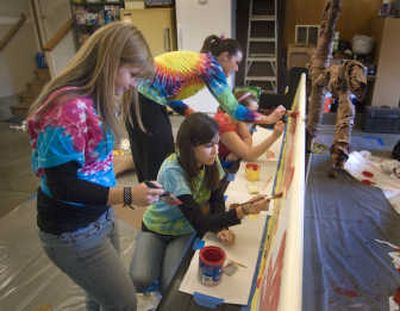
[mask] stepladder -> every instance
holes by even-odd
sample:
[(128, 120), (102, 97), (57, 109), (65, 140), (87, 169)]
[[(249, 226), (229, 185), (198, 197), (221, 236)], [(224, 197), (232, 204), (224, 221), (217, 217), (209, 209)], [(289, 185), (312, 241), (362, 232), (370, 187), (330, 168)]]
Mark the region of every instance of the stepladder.
[(255, 85), (261, 87), (266, 93), (276, 93), (277, 89), (277, 76), (278, 72), (277, 63), (277, 43), (278, 39), (277, 18), (277, 0), (249, 0), (248, 23), (246, 47), (245, 60), (245, 70), (244, 81), (245, 85)]

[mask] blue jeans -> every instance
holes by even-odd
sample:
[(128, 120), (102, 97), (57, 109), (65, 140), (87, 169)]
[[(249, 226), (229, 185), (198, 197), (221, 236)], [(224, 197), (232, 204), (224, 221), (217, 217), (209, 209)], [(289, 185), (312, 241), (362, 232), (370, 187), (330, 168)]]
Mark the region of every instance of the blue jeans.
[(131, 265), (130, 271), (132, 279), (138, 291), (145, 291), (153, 281), (160, 281), (160, 292), (164, 293), (175, 274), (185, 254), (191, 245), (195, 235), (193, 234), (175, 237), (158, 235), (154, 233), (141, 231), (138, 235)]
[(114, 216), (111, 208), (94, 222), (85, 227), (72, 232), (64, 233), (60, 235), (55, 235), (43, 232), (38, 232), (45, 251), (54, 264), (70, 277), (73, 281), (84, 289), (88, 295), (87, 310), (117, 310), (136, 311), (136, 292), (132, 281), (119, 256), (119, 247), (117, 234), (114, 221)]

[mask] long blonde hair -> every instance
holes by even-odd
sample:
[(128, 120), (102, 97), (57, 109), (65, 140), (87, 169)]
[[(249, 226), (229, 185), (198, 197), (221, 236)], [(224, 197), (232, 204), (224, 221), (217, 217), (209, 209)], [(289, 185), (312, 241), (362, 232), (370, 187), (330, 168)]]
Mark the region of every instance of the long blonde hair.
[[(47, 100), (50, 94), (58, 90), (67, 89), (56, 96), (70, 95), (91, 96), (95, 103), (97, 111), (104, 122), (115, 134), (119, 134), (118, 116), (128, 120), (132, 106), (132, 95), (132, 91), (125, 94), (122, 99), (121, 108), (117, 108), (114, 92), (118, 68), (123, 65), (128, 64), (140, 69), (139, 78), (152, 78), (154, 74), (153, 58), (146, 42), (140, 31), (130, 22), (114, 22), (102, 27), (93, 34), (89, 38), (79, 50), (60, 74), (51, 80), (44, 88), (31, 107), (29, 114), (39, 117), (57, 103), (57, 99)], [(134, 100), (138, 97), (135, 93)]]

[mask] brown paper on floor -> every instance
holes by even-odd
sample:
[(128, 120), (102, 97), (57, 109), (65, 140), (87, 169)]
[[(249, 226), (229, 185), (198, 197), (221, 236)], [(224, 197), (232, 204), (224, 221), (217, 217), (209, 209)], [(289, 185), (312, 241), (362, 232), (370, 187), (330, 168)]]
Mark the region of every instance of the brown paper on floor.
[(115, 154), (114, 152), (113, 159), (113, 164), (115, 173), (117, 176), (127, 171), (135, 169), (132, 157), (130, 153), (120, 154)]
[(113, 207), (117, 217), (130, 225), (136, 229), (141, 229), (141, 224), (144, 212), (145, 212), (146, 208), (144, 207), (135, 207), (135, 211), (127, 207), (123, 207), (123, 206), (124, 205), (120, 204), (118, 205), (114, 205)]

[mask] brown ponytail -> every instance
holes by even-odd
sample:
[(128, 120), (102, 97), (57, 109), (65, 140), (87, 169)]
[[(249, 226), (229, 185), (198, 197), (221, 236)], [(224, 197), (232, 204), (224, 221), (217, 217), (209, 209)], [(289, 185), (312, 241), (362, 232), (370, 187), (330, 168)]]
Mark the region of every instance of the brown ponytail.
[(242, 48), (237, 40), (231, 38), (227, 38), (219, 37), (216, 35), (209, 35), (204, 41), (201, 50), (202, 53), (206, 53), (208, 52), (212, 54), (213, 56), (218, 57), (221, 53), (226, 52), (228, 52), (230, 56), (236, 55), (238, 51), (242, 52)]

